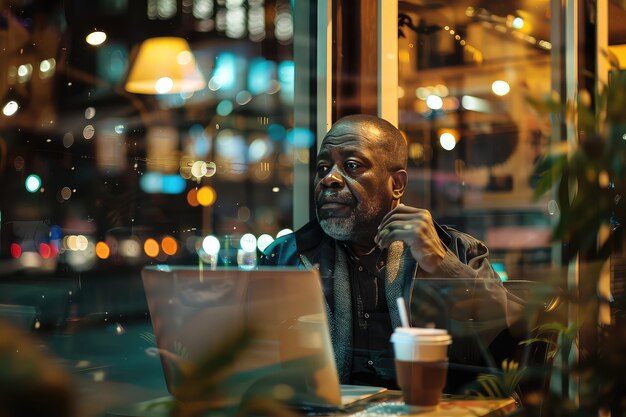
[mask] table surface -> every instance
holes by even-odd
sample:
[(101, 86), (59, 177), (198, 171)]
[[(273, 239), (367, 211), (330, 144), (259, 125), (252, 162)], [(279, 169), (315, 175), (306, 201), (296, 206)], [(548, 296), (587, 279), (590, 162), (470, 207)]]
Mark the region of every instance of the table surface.
[[(482, 399), (473, 397), (445, 396), (436, 408), (423, 408), (407, 406), (402, 402), (400, 391), (388, 391), (374, 399), (355, 407), (352, 411), (342, 410), (335, 412), (318, 412), (314, 414), (304, 413), (300, 415), (333, 416), (376, 417), (409, 416), (430, 417), (492, 417), (504, 415), (516, 408), (516, 403), (512, 398), (500, 399)], [(106, 415), (110, 417), (164, 417), (170, 415), (170, 410), (157, 404), (167, 403), (171, 397), (161, 397), (156, 399), (135, 404), (127, 408), (126, 407), (116, 410), (110, 410)], [(221, 413), (216, 410), (210, 414), (218, 417)]]

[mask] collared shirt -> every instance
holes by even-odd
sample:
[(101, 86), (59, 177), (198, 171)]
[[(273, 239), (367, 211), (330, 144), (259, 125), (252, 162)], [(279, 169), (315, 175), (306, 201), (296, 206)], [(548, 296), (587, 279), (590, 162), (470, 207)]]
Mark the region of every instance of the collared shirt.
[(351, 288), (353, 324), (353, 346), (351, 384), (381, 386), (392, 388), (396, 388), (394, 361), (392, 346), (390, 342), (390, 338), (392, 331), (385, 291), (384, 279), (386, 266), (385, 257), (378, 249), (370, 254), (358, 257), (346, 246), (350, 268), (349, 272)]

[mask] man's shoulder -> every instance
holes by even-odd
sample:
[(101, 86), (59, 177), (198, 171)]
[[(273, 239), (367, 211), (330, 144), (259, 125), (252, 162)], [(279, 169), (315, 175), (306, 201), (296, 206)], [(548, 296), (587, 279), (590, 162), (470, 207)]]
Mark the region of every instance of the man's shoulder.
[(263, 252), (261, 263), (265, 265), (297, 265), (300, 260), (300, 253), (307, 251), (319, 245), (322, 239), (323, 234), (318, 222), (314, 220), (306, 224), (296, 231), (280, 237), (273, 241)]

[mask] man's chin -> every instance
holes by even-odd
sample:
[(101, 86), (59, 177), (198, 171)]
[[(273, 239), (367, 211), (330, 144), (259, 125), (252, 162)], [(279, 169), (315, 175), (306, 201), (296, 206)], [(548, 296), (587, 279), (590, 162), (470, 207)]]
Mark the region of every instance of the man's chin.
[(354, 217), (341, 218), (333, 217), (332, 218), (320, 219), (319, 223), (323, 231), (328, 235), (334, 239), (342, 241), (346, 241), (351, 239), (354, 232), (354, 228), (355, 224)]

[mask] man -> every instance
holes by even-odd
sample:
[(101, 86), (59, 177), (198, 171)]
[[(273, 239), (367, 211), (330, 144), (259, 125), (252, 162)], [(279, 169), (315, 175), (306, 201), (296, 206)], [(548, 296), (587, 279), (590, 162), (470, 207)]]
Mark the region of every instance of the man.
[[(400, 204), (407, 182), (407, 144), (399, 130), (385, 120), (368, 115), (351, 115), (337, 121), (324, 138), (318, 154), (314, 190), (317, 218), (294, 233), (276, 240), (267, 248), (260, 262), (265, 265), (287, 265), (319, 268), (340, 380), (344, 383), (395, 387), (395, 377), (392, 352), (389, 340), (392, 330), (400, 324), (396, 299), (403, 296), (409, 306), (410, 320), (413, 326), (439, 325), (450, 326), (439, 319), (449, 312), (435, 311), (424, 306), (429, 293), (417, 284), (422, 277), (481, 277), (482, 293), (491, 299), (471, 300), (459, 299), (459, 306), (469, 300), (471, 314), (466, 318), (480, 331), (455, 337), (453, 347), (457, 348), (458, 354), (451, 353), (451, 360), (467, 364), (484, 364), (484, 360), (475, 360), (483, 347), (492, 342), (497, 333), (506, 326), (506, 293), (498, 276), (488, 263), (488, 251), (484, 244), (465, 234), (436, 224), (427, 210)], [(459, 379), (448, 382), (459, 386)], [(465, 349), (460, 344), (475, 346)]]

